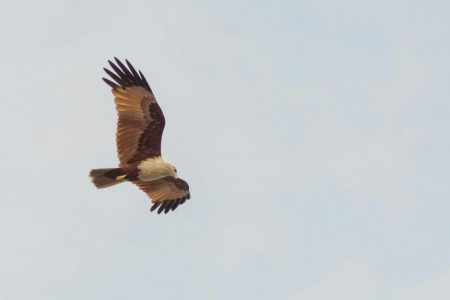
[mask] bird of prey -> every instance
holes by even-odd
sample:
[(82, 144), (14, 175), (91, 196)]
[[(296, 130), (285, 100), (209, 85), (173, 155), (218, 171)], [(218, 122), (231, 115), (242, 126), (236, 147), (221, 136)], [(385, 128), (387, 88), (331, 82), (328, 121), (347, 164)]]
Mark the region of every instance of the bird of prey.
[(158, 214), (162, 212), (167, 213), (174, 210), (190, 198), (190, 193), (188, 183), (178, 177), (176, 168), (161, 157), (161, 141), (165, 123), (165, 118), (146, 79), (139, 69), (138, 71), (125, 59), (127, 67), (119, 59), (115, 58), (115, 62), (108, 61), (113, 71), (104, 68), (105, 72), (109, 75), (112, 80), (106, 78), (102, 79), (112, 88), (118, 117), (116, 136), (116, 143), (118, 156), (120, 163), (118, 168), (112, 168), (94, 169), (90, 171), (90, 177), (97, 188), (104, 188), (128, 181), (136, 185), (147, 194), (153, 204), (151, 211), (157, 210)]

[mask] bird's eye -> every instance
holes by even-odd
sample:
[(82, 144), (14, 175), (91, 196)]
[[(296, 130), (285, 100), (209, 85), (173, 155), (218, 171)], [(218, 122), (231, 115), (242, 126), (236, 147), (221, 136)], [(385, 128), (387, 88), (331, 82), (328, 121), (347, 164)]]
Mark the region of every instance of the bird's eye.
[(175, 167), (174, 169), (175, 173), (177, 173), (177, 169)]

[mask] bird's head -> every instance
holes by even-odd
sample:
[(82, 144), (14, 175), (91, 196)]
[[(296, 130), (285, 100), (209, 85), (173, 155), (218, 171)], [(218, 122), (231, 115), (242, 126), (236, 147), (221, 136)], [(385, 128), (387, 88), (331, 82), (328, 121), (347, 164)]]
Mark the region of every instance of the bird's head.
[(176, 178), (178, 178), (177, 171), (176, 167), (173, 165), (169, 163), (168, 162), (168, 167), (170, 175)]

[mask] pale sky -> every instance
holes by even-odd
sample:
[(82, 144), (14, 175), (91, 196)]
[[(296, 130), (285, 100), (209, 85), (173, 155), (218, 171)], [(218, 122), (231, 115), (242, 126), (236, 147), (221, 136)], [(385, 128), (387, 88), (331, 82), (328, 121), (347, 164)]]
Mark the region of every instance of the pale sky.
[[(346, 0), (294, 1), (183, 1), (46, 1), (4, 1), (0, 7), (2, 107), (0, 153), (3, 158), (0, 179), (2, 183), (0, 218), (0, 299), (156, 299), (160, 300), (239, 299), (277, 300), (368, 299), (407, 300), (450, 299), (450, 84), (450, 5), (448, 1), (362, 1)], [(163, 156), (177, 167), (180, 176), (190, 183), (192, 199), (169, 215), (150, 214), (147, 196), (130, 183), (103, 190), (95, 189), (87, 175), (91, 168), (116, 167), (115, 132), (116, 114), (110, 89), (102, 82), (103, 68), (113, 56), (128, 59), (147, 76), (167, 119), (163, 140)]]

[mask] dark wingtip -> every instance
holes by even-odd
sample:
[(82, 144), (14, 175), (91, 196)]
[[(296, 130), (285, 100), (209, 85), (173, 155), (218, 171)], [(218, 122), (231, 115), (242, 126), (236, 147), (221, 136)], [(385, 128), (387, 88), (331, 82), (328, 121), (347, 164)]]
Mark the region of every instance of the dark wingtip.
[(153, 95), (153, 93), (151, 89), (147, 80), (141, 71), (139, 69), (139, 75), (140, 73), (141, 80), (144, 84), (144, 88), (148, 89)]
[(179, 206), (181, 199), (177, 199), (177, 201), (176, 199), (171, 208), (172, 212), (173, 211)]
[(170, 200), (172, 201), (168, 201), (168, 203), (165, 208), (164, 211), (165, 215), (166, 214), (170, 211), (172, 206), (174, 202), (174, 200)]
[(154, 203), (150, 210), (152, 212), (162, 204), (161, 202), (156, 202), (158, 203)]
[(110, 86), (111, 88), (116, 89), (114, 88), (119, 88), (120, 86), (113, 82), (105, 78), (102, 78), (104, 82)]
[[(114, 57), (114, 61), (108, 60), (109, 64), (114, 71), (114, 72), (104, 68), (105, 72), (116, 82), (114, 87), (121, 87), (123, 88), (135, 86), (139, 86), (149, 91), (153, 94), (153, 93), (147, 81), (141, 72), (138, 73), (131, 63), (126, 58), (125, 61), (127, 66), (120, 60), (116, 57)], [(106, 83), (111, 86), (110, 81)]]
[(134, 69), (134, 68), (130, 62), (126, 59), (125, 58), (125, 62), (130, 70), (133, 71)]
[(135, 82), (135, 84), (142, 86), (144, 86), (144, 83), (143, 83), (135, 69), (130, 62), (126, 59), (125, 60), (125, 61), (129, 69), (133, 75), (133, 78)]
[(164, 207), (168, 204), (165, 202), (163, 202), (161, 206), (159, 208), (157, 212), (159, 214), (166, 208)]

